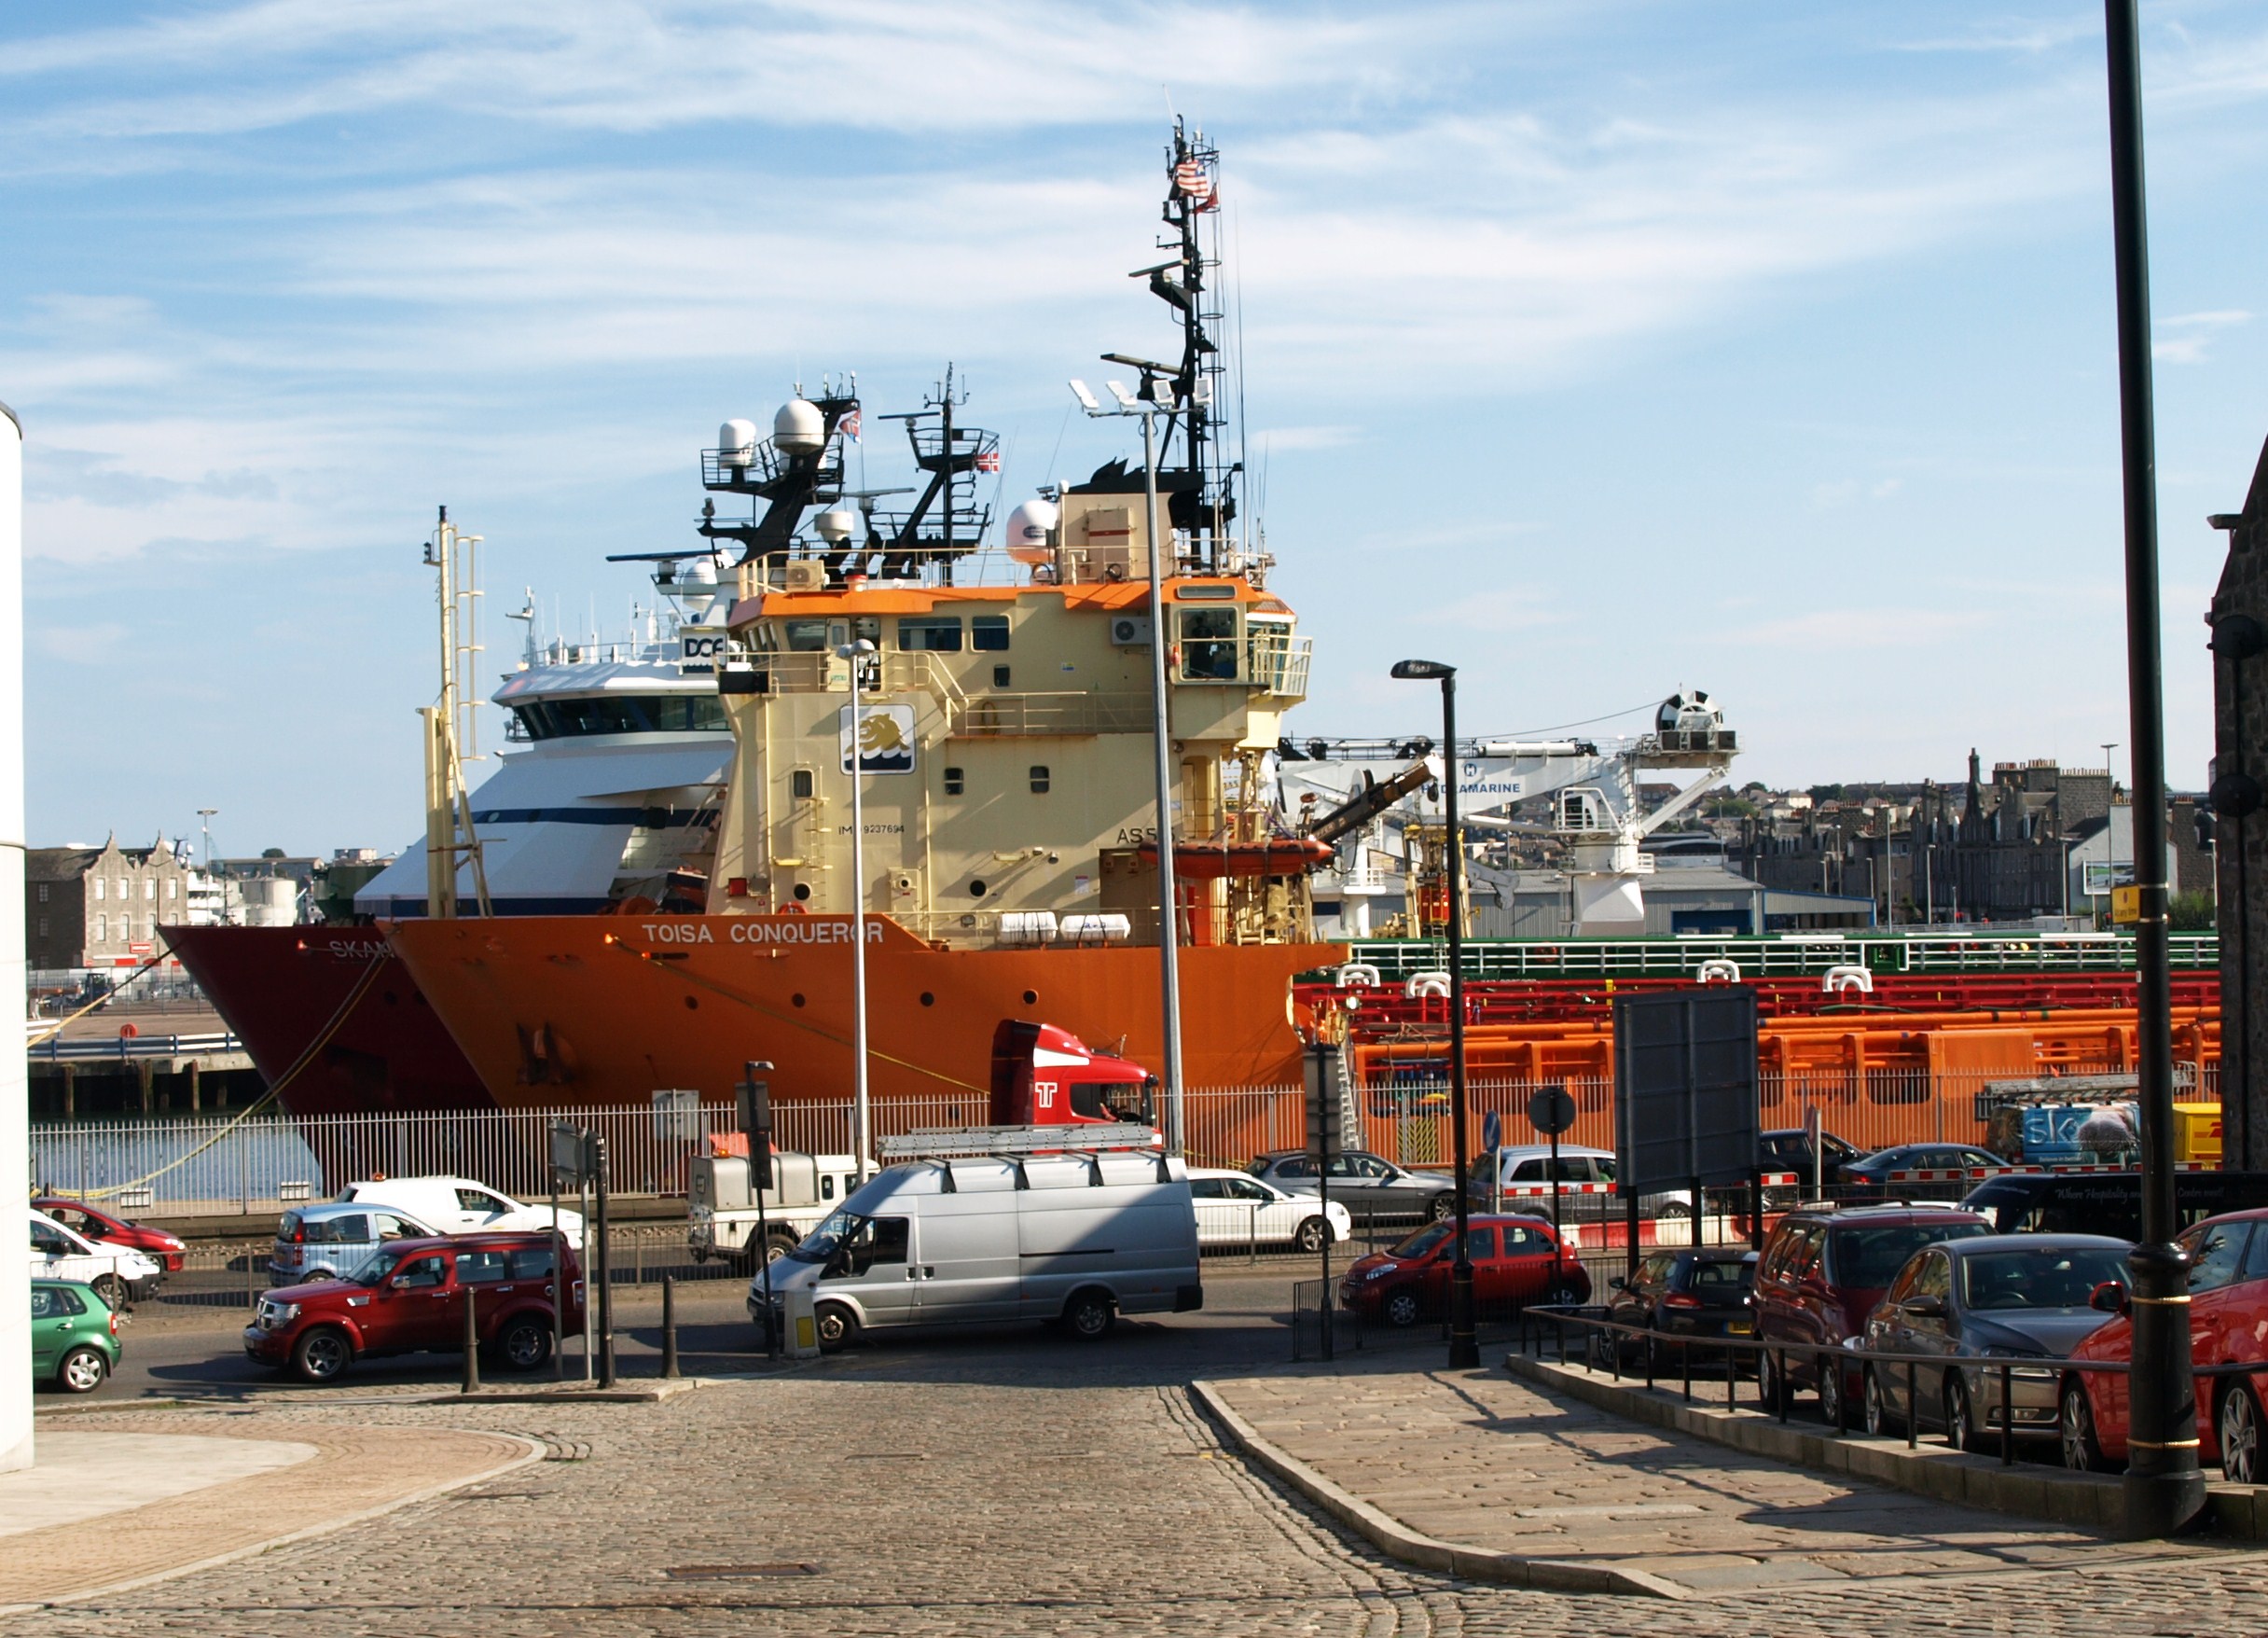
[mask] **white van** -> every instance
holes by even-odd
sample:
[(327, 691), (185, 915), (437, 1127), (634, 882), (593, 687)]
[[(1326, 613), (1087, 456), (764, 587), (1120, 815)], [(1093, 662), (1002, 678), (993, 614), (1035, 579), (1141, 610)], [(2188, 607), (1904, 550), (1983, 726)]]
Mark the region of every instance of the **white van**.
[(148, 1298), (158, 1287), (163, 1271), (159, 1262), (140, 1251), (91, 1242), (28, 1205), (30, 1273), (35, 1279), (75, 1282), (90, 1285), (114, 1312)]
[[(551, 1206), (523, 1204), (475, 1180), (462, 1177), (428, 1175), (351, 1182), (336, 1198), (338, 1202), (389, 1207), (413, 1216), (445, 1234), (493, 1230), (547, 1231), (553, 1227)], [(584, 1225), (580, 1213), (564, 1207), (559, 1210), (559, 1229), (572, 1248), (582, 1250)]]
[[(1203, 1306), (1196, 1226), (1185, 1165), (1153, 1150), (915, 1160), (891, 1166), (864, 1185), (770, 1270), (776, 1311), (791, 1289), (810, 1292), (822, 1349), (837, 1350), (863, 1329), (956, 1323), (1058, 1321), (1073, 1336), (1094, 1340), (1109, 1333), (1119, 1313), (1187, 1312)], [(761, 1274), (750, 1285), (748, 1311), (760, 1322), (764, 1287)]]

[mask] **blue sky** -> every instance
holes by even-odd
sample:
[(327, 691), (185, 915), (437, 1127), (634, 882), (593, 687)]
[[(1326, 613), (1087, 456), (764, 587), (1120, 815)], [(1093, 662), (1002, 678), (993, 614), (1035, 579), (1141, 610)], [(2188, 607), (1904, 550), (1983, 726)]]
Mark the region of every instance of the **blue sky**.
[[(1405, 653), (1463, 663), (1465, 719), (1495, 732), (1594, 718), (1698, 685), (1744, 733), (1737, 779), (1958, 778), (1966, 752), (2126, 768), (2115, 389), (2099, 8), (2087, 5), (1762, 7), (1682, 0), (1375, 7), (798, 5), (382, 0), (90, 7), (21, 0), (0, 14), (0, 394), (26, 422), (31, 834), (35, 842), (188, 830), (210, 806), (221, 851), (400, 844), (418, 828), (417, 707), (432, 694), (431, 585), (417, 559), (436, 501), (486, 536), (491, 658), (502, 666), (523, 585), (572, 627), (618, 628), (642, 582), (601, 556), (685, 544), (700, 499), (695, 454), (727, 414), (765, 420), (796, 379), (854, 368), (873, 412), (910, 407), (949, 358), (975, 385), (970, 413), (1006, 440), (1005, 501), (1122, 451), (1113, 429), (1066, 417), (1065, 376), (1104, 374), (1094, 355), (1165, 345), (1165, 311), (1123, 276), (1148, 259), (1169, 105), (1217, 140), (1277, 580), (1320, 644), (1302, 733), (1419, 731), (1432, 701), (1384, 674)], [(2200, 1), (2144, 7), (2171, 778), (2199, 785), (2212, 746), (2202, 612), (2222, 553), (2203, 515), (2237, 505), (2268, 424), (2268, 21), (2257, 6)]]

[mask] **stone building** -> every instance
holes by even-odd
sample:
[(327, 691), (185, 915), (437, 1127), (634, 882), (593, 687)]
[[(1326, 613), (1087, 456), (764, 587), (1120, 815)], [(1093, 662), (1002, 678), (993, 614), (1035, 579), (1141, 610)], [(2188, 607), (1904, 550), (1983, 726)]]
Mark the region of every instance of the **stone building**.
[(159, 925), (187, 920), (193, 870), (161, 834), (149, 848), (121, 848), (113, 836), (101, 846), (30, 849), (26, 856), (25, 906), (28, 962), (35, 970), (133, 965), (158, 952)]
[(2268, 1057), (2268, 814), (2262, 812), (2263, 786), (2268, 784), (2268, 449), (2264, 447), (2240, 514), (2216, 515), (2210, 521), (2228, 534), (2228, 556), (2207, 617), (2214, 662), (2216, 751), (2209, 798), (2216, 821), (2213, 851), (2218, 873), (2222, 1018), (2220, 1090), (2224, 1122), (2224, 1163), (2232, 1169), (2268, 1169), (2268, 1084), (2258, 1069)]

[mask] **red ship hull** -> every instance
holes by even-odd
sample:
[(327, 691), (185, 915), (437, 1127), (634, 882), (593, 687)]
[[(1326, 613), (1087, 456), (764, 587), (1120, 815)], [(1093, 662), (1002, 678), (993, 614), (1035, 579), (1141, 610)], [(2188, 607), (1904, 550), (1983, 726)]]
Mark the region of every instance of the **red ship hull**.
[[(309, 1059), (281, 1090), (280, 1101), (293, 1116), (370, 1115), (494, 1107), (481, 1081), (377, 927), (311, 925), (266, 928), (221, 926), (168, 928), (165, 939), (239, 1037), (270, 1087), (276, 1087), (303, 1057)], [(375, 961), (382, 964), (357, 998), (353, 993)]]

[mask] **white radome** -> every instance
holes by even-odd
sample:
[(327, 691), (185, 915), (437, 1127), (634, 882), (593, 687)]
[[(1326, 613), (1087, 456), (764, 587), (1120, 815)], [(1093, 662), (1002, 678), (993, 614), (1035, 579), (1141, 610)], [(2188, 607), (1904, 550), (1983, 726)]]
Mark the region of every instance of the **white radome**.
[(792, 455), (816, 453), (825, 446), (825, 426), (823, 414), (815, 404), (797, 397), (782, 406), (775, 416), (773, 441), (780, 452)]
[(757, 438), (757, 427), (752, 421), (738, 418), (725, 421), (719, 428), (718, 444), (721, 461), (727, 466), (745, 467), (753, 463)]
[(836, 507), (821, 513), (814, 521), (814, 528), (822, 539), (833, 546), (852, 538), (858, 532), (861, 518), (855, 510), (845, 507)]
[(1028, 564), (1043, 564), (1053, 561), (1052, 535), (1058, 525), (1059, 515), (1058, 506), (1044, 499), (1036, 497), (1021, 503), (1010, 515), (1005, 525), (1005, 540), (1007, 554), (1012, 561)]

